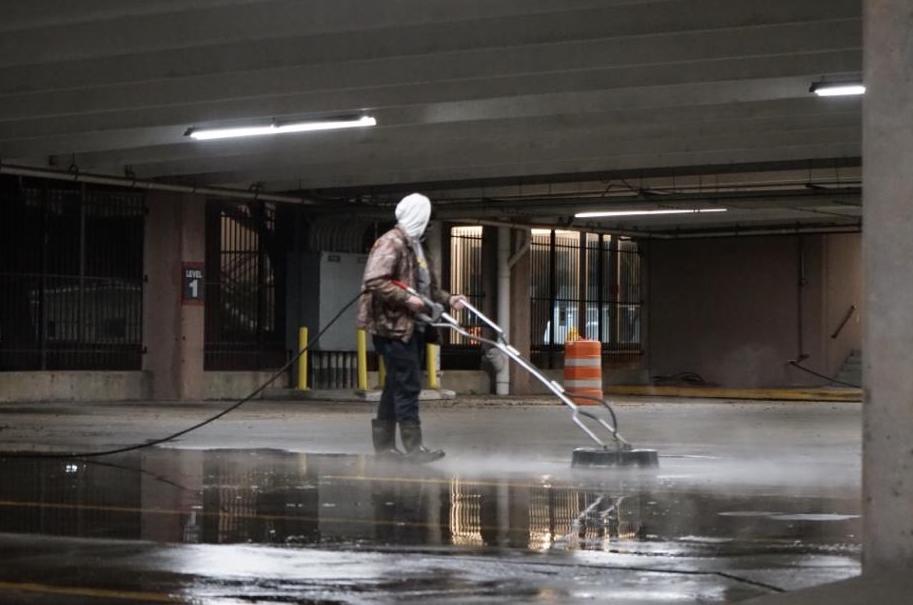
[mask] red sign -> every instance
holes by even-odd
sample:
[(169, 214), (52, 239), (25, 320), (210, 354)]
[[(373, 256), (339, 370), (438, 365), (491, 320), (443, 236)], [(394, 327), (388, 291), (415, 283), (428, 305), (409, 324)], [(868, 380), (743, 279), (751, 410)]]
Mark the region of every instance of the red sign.
[(182, 264), (182, 304), (191, 304), (202, 305), (204, 297), (204, 263), (198, 262), (186, 262)]

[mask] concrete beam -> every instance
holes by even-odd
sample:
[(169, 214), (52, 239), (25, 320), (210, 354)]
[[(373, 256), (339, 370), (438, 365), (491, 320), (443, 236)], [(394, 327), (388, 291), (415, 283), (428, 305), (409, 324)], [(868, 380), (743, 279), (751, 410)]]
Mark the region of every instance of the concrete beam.
[[(649, 125), (653, 128), (693, 128), (700, 124), (707, 128), (728, 129), (741, 127), (735, 120), (744, 120), (754, 124), (763, 119), (775, 126), (789, 120), (803, 120), (806, 125), (811, 122), (839, 120), (839, 116), (858, 122), (861, 109), (860, 99), (842, 99), (831, 104), (804, 93), (803, 96), (769, 101), (755, 101), (713, 105), (671, 106), (658, 109), (634, 107), (606, 111), (595, 104), (572, 103), (557, 110), (547, 106), (505, 107), (499, 112), (492, 111), (483, 116), (468, 118), (449, 110), (457, 104), (421, 105), (385, 108), (370, 112), (378, 118), (380, 125), (371, 131), (372, 136), (391, 136), (395, 133), (407, 133), (421, 125), (434, 128), (458, 125), (457, 135), (465, 129), (480, 129), (495, 136), (508, 136), (518, 129), (540, 133), (559, 130), (563, 127), (580, 128), (595, 125)], [(204, 152), (217, 155), (240, 155), (253, 152), (261, 153), (264, 143), (289, 152), (295, 146), (304, 146), (317, 139), (312, 137), (270, 141), (234, 141), (230, 144), (213, 141), (201, 146), (184, 137), (184, 125), (103, 130), (83, 133), (62, 133), (15, 139), (0, 140), (0, 150), (9, 158), (45, 158), (49, 155), (66, 156), (51, 159), (52, 163), (69, 162), (73, 153), (79, 153), (79, 163), (88, 166), (135, 164), (157, 159), (175, 159), (194, 156)], [(324, 137), (332, 143), (336, 136)], [(444, 134), (449, 138), (453, 135), (445, 130)]]
[[(398, 29), (408, 39), (408, 26), (475, 21), (475, 32), (463, 37), (472, 41), (484, 28), (479, 20), (510, 17), (520, 29), (536, 30), (526, 22), (538, 13), (551, 16), (558, 32), (563, 28), (562, 17), (569, 13), (597, 9), (603, 11), (599, 18), (575, 19), (590, 27), (609, 32), (643, 33), (679, 28), (702, 29), (731, 24), (743, 26), (814, 19), (821, 16), (809, 3), (790, 3), (780, 0), (766, 1), (764, 11), (749, 1), (737, 0), (721, 3), (710, 0), (690, 0), (673, 2), (602, 0), (570, 0), (560, 3), (548, 0), (467, 0), (457, 3), (440, 0), (402, 0), (393, 5), (346, 0), (318, 0), (305, 4), (288, 0), (283, 2), (248, 2), (224, 3), (220, 6), (193, 5), (164, 12), (140, 8), (70, 15), (65, 19), (35, 19), (20, 15), (17, 29), (16, 14), (4, 19), (5, 35), (0, 43), (0, 65), (33, 64), (238, 42), (249, 39), (252, 31), (259, 32), (260, 39), (351, 32), (362, 35), (373, 30)], [(858, 5), (848, 0), (830, 0), (827, 14), (858, 18)], [(442, 36), (438, 44), (447, 44), (447, 36)], [(511, 34), (510, 24), (505, 25), (505, 32)]]
[[(527, 74), (556, 75), (575, 71), (639, 66), (643, 68), (624, 77), (632, 86), (650, 83), (651, 67), (744, 58), (764, 58), (786, 68), (807, 54), (853, 50), (857, 56), (861, 44), (858, 20), (852, 19), (715, 31), (707, 31), (592, 40), (572, 40), (559, 43), (522, 45), (504, 48), (503, 40), (490, 48), (433, 51), (413, 56), (407, 48), (386, 59), (377, 57), (377, 46), (396, 34), (384, 33), (373, 46), (370, 40), (343, 38), (338, 41), (339, 49), (327, 48), (327, 40), (314, 40), (314, 50), (297, 44), (279, 54), (296, 57), (316, 55), (315, 64), (282, 68), (269, 64), (257, 69), (221, 74), (200, 70), (189, 76), (91, 87), (84, 83), (61, 89), (20, 92), (14, 81), (6, 85), (14, 91), (0, 96), (0, 116), (7, 120), (98, 112), (126, 107), (144, 108), (293, 94), (309, 91), (331, 91), (395, 86), (410, 83), (461, 80), (464, 87), (477, 86), (485, 80)], [(428, 32), (428, 43), (454, 39), (458, 32)], [(348, 59), (346, 49), (364, 48), (365, 58)], [(243, 56), (266, 54), (254, 48), (242, 48), (237, 52)], [(231, 64), (231, 57), (218, 56), (219, 60)], [(185, 59), (186, 50), (174, 60)]]
[[(374, 82), (374, 66), (367, 65), (364, 77), (345, 78), (345, 70), (337, 65), (320, 68), (325, 73), (317, 82), (292, 80), (278, 86), (276, 74), (248, 75), (232, 85), (209, 90), (201, 84), (201, 92), (194, 92), (194, 82), (161, 84), (162, 92), (99, 89), (79, 90), (53, 95), (0, 96), (0, 141), (61, 134), (170, 126), (170, 142), (182, 142), (186, 127), (267, 119), (326, 114), (367, 109), (381, 118), (381, 124), (419, 123), (593, 113), (694, 105), (702, 106), (806, 98), (809, 84), (823, 76), (858, 71), (861, 65), (858, 52), (850, 49), (783, 57), (754, 57), (652, 65), (612, 67), (593, 65), (555, 72), (502, 72), (498, 75), (446, 78), (446, 65), (424, 79), (393, 76)], [(262, 85), (244, 92), (245, 79), (263, 79)], [(386, 111), (408, 109), (405, 117)], [(410, 67), (402, 72), (412, 74), (418, 68)], [(342, 89), (328, 82), (343, 82)]]
[(405, 144), (373, 146), (363, 143), (357, 156), (351, 154), (348, 162), (329, 160), (311, 165), (300, 160), (308, 155), (289, 155), (282, 159), (272, 156), (247, 160), (204, 160), (190, 164), (181, 162), (137, 166), (137, 174), (144, 178), (181, 174), (192, 175), (196, 184), (231, 183), (288, 179), (305, 188), (414, 182), (493, 176), (548, 174), (674, 166), (736, 163), (756, 161), (829, 157), (858, 155), (861, 133), (858, 125), (839, 128), (803, 129), (746, 136), (745, 132), (686, 137), (663, 137), (620, 140), (600, 139), (594, 132), (547, 141), (539, 141), (531, 133), (514, 140), (507, 140), (494, 148), (487, 139), (460, 141), (419, 141), (412, 145)]
[[(387, 121), (387, 112), (375, 113), (382, 125), (368, 131), (313, 133), (307, 135), (204, 142), (190, 141), (181, 133), (179, 144), (139, 146), (113, 153), (109, 149), (79, 154), (78, 163), (82, 169), (102, 170), (114, 168), (118, 173), (125, 164), (137, 169), (146, 164), (165, 161), (176, 164), (225, 158), (225, 163), (261, 159), (270, 155), (280, 162), (287, 158), (319, 157), (321, 161), (335, 158), (352, 161), (353, 154), (380, 147), (387, 148), (429, 146), (435, 141), (451, 146), (463, 141), (482, 140), (521, 140), (530, 145), (552, 143), (573, 137), (588, 137), (609, 142), (616, 140), (628, 142), (638, 138), (665, 137), (677, 139), (704, 133), (740, 132), (747, 135), (830, 127), (859, 127), (859, 101), (826, 105), (803, 99), (808, 105), (797, 103), (780, 115), (772, 113), (755, 115), (765, 104), (753, 103), (741, 111), (716, 114), (708, 107), (681, 107), (660, 111), (573, 112), (573, 106), (566, 107), (561, 114), (533, 116), (505, 116), (501, 119), (471, 119), (463, 122), (440, 115), (440, 121), (398, 125)], [(16, 148), (1, 142), (0, 147), (12, 156)], [(71, 161), (71, 154), (51, 160), (61, 164)], [(403, 111), (393, 118), (411, 118)], [(361, 144), (353, 151), (351, 143), (355, 141)]]

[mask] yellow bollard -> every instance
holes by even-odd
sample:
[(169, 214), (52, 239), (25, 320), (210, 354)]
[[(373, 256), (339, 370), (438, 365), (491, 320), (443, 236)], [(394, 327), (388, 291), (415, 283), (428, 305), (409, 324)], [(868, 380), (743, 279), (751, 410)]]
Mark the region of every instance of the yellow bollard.
[(299, 327), (298, 342), (299, 351), (305, 351), (298, 359), (297, 370), (297, 389), (301, 391), (307, 391), (308, 352), (306, 351), (308, 342), (308, 327)]
[(438, 367), (439, 345), (431, 344), (426, 344), (426, 368), (428, 379), (428, 389), (439, 389), (439, 385), (437, 369)]
[(363, 329), (357, 329), (356, 333), (357, 355), (357, 388), (361, 391), (368, 391), (368, 385), (367, 352), (367, 332)]
[(386, 372), (385, 363), (383, 357), (378, 353), (378, 376), (379, 388), (382, 389), (385, 387), (386, 377)]

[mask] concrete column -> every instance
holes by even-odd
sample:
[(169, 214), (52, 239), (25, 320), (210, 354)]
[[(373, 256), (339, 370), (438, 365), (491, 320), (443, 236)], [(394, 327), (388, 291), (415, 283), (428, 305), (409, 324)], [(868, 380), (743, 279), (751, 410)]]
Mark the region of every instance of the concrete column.
[[(511, 322), (511, 269), (509, 263), (511, 252), (511, 229), (507, 227), (499, 227), (498, 232), (497, 263), (497, 278), (498, 286), (497, 293), (498, 307), (497, 322), (509, 337)], [(496, 395), (506, 395), (510, 393), (510, 369), (506, 357), (504, 363), (497, 371), (496, 382)]]
[(863, 250), (865, 279), (864, 354), (864, 378), (865, 392), (863, 446), (864, 533), (863, 563), (866, 574), (886, 568), (913, 568), (913, 194), (913, 52), (913, 4), (908, 0), (869, 0), (864, 3), (864, 78), (867, 88), (863, 113), (864, 219)]
[[(498, 227), (490, 226), (482, 226), (482, 289), (486, 294), (482, 301), (482, 313), (491, 318), (498, 318), (498, 256), (497, 252), (498, 246)], [(497, 370), (489, 358), (483, 360), (482, 367), (486, 370), (489, 380), (489, 393), (496, 393)]]
[(429, 257), (431, 268), (439, 278), (442, 274), (442, 259), (443, 255), (442, 246), (443, 235), (442, 231), (443, 227), (440, 221), (431, 221), (426, 229), (424, 248)]
[(144, 258), (146, 279), (143, 306), (143, 332), (146, 349), (143, 368), (151, 373), (152, 398), (156, 400), (188, 400), (201, 399), (204, 394), (203, 386), (204, 310), (203, 305), (183, 305), (181, 297), (181, 266), (183, 262), (205, 262), (205, 199), (195, 195), (152, 192), (147, 197), (148, 212), (145, 231)]
[(497, 318), (497, 290), (498, 286), (497, 247), (498, 227), (483, 226), (482, 255), (483, 291), (487, 293), (482, 303), (482, 310), (488, 317)]
[[(530, 330), (530, 269), (531, 256), (528, 250), (521, 256), (512, 268), (510, 278), (510, 307), (511, 323), (509, 335), (510, 342), (524, 355), (529, 357), (531, 345)], [(510, 365), (510, 394), (525, 395), (531, 393), (531, 378), (528, 372), (514, 364)], [(514, 238), (524, 237), (528, 240), (531, 235), (515, 229), (512, 234)]]

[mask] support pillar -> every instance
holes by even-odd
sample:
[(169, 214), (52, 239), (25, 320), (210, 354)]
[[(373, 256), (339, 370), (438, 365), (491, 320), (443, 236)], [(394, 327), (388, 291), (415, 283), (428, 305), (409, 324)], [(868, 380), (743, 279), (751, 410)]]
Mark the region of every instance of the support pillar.
[(143, 332), (146, 351), (143, 362), (143, 369), (151, 373), (152, 398), (156, 400), (197, 400), (204, 398), (203, 364), (204, 342), (204, 306), (200, 304), (184, 304), (182, 298), (182, 265), (186, 262), (203, 263), (205, 258), (205, 199), (195, 195), (150, 192), (146, 202), (148, 213), (146, 223), (144, 258), (146, 280), (143, 304)]
[[(531, 255), (528, 247), (525, 252), (517, 259), (510, 272), (510, 308), (511, 322), (509, 336), (510, 342), (525, 356), (529, 357), (531, 348), (530, 325), (530, 287)], [(529, 373), (511, 362), (510, 367), (510, 393), (516, 395), (526, 395), (532, 392)], [(521, 238), (520, 241), (528, 241), (531, 236), (529, 231), (525, 232), (515, 229), (512, 231), (514, 239)]]
[[(501, 226), (498, 230), (497, 265), (497, 280), (498, 284), (497, 295), (498, 307), (497, 322), (509, 337), (511, 333), (511, 268), (509, 264), (511, 249), (511, 228)], [(496, 379), (496, 395), (508, 395), (510, 391), (510, 368), (506, 357), (502, 366), (498, 369)]]
[(908, 0), (869, 0), (864, 3), (864, 79), (867, 89), (863, 109), (864, 222), (863, 243), (865, 283), (864, 334), (864, 384), (865, 388), (863, 450), (864, 536), (863, 561), (865, 574), (890, 568), (913, 568), (913, 371), (913, 199), (913, 43), (913, 4)]
[(427, 227), (425, 235), (425, 243), (424, 247), (432, 270), (438, 277), (442, 276), (443, 244), (443, 224), (439, 221), (431, 221)]

